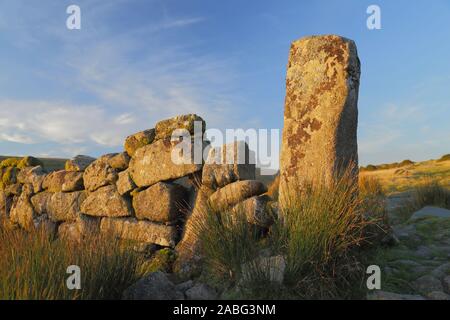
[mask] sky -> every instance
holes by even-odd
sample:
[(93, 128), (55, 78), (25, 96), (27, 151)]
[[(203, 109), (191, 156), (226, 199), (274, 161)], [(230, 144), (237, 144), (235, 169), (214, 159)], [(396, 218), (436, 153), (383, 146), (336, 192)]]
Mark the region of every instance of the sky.
[[(30, 155), (52, 157), (69, 157), (79, 154), (98, 155), (122, 150), (124, 138), (132, 133), (152, 127), (159, 120), (181, 114), (196, 113), (206, 120), (208, 128), (282, 129), (287, 59), (291, 42), (305, 36), (319, 34), (338, 34), (356, 41), (362, 66), (359, 102), (358, 144), (360, 164), (393, 162), (408, 159), (419, 161), (437, 157), (450, 152), (450, 1), (362, 0), (325, 1), (311, 0), (238, 0), (217, 1), (203, 0), (42, 0), (38, 1), (2, 0), (0, 6), (0, 155)], [(68, 30), (66, 8), (73, 3), (81, 8), (81, 30)], [(381, 10), (381, 30), (369, 30), (366, 25), (368, 5), (377, 4)]]

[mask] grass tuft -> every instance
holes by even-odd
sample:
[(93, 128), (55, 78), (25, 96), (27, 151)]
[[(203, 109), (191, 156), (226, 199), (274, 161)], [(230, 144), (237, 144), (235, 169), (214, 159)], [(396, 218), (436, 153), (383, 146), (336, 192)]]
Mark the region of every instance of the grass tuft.
[[(18, 230), (11, 231), (0, 228), (0, 291), (0, 299), (37, 299), (41, 300), (68, 299), (120, 299), (123, 290), (135, 282), (141, 274), (139, 270), (142, 264), (141, 258), (129, 248), (125, 248), (116, 240), (105, 236), (93, 238), (77, 245), (59, 240), (55, 240), (40, 232), (28, 233)], [(81, 290), (69, 290), (66, 285), (66, 281), (70, 274), (65, 273), (69, 265), (78, 265), (81, 270)]]

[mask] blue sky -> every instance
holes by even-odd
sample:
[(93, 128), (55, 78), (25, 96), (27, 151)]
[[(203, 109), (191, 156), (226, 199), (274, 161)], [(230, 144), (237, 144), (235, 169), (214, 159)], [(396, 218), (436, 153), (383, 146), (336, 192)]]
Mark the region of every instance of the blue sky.
[[(334, 33), (356, 40), (362, 65), (362, 74), (360, 90), (358, 139), (361, 164), (436, 158), (450, 151), (450, 27), (450, 2), (446, 0), (418, 1), (395, 0), (387, 1), (344, 0), (340, 1), (286, 1), (135, 0), (37, 1), (3, 0), (0, 6), (0, 154), (69, 157), (80, 153), (96, 156), (121, 149), (122, 142), (127, 135), (153, 126), (156, 121), (178, 114), (197, 113), (206, 119), (209, 128), (282, 128), (285, 87), (284, 82), (290, 42), (307, 35)], [(79, 5), (82, 13), (82, 30), (66, 29), (66, 7), (71, 4)], [(366, 9), (372, 3), (381, 7), (382, 30), (368, 30), (366, 26)]]

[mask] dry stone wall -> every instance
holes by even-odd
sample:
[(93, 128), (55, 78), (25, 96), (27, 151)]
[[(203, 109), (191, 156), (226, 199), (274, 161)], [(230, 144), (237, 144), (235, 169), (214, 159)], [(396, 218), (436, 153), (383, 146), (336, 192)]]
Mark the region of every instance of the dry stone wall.
[[(202, 218), (208, 202), (227, 209), (242, 202), (249, 210), (249, 223), (267, 225), (263, 204), (267, 198), (257, 198), (267, 190), (261, 182), (255, 181), (255, 165), (249, 163), (249, 150), (246, 143), (238, 142), (211, 149), (206, 163), (176, 164), (171, 159), (172, 150), (180, 142), (170, 139), (174, 130), (182, 129), (194, 135), (195, 122), (200, 123), (203, 135), (205, 128), (204, 120), (193, 113), (164, 120), (156, 124), (154, 129), (149, 129), (127, 137), (123, 152), (103, 155), (97, 159), (86, 156), (78, 156), (66, 162), (64, 170), (46, 173), (42, 164), (34, 158), (6, 160), (1, 163), (0, 218), (6, 226), (30, 231), (44, 228), (48, 232), (68, 241), (79, 242), (92, 234), (107, 233), (120, 239), (167, 247), (176, 248), (183, 262), (192, 262), (192, 258), (198, 247), (198, 239), (191, 229), (196, 219)], [(244, 153), (245, 161), (241, 164), (226, 162), (229, 157), (237, 161), (237, 150)], [(202, 152), (209, 144), (202, 141)], [(192, 150), (196, 142), (192, 141)]]

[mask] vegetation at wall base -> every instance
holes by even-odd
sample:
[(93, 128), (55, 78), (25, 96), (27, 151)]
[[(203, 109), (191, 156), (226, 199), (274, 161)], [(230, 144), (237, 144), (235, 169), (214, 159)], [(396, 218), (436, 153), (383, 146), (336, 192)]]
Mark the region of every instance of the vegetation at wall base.
[[(313, 183), (302, 192), (295, 195), (285, 208), (280, 208), (279, 217), (264, 238), (246, 221), (245, 212), (235, 213), (225, 210), (219, 211), (209, 209), (205, 220), (195, 228), (202, 241), (202, 247), (208, 266), (208, 272), (212, 279), (221, 279), (220, 285), (234, 293), (234, 297), (245, 298), (284, 299), (323, 299), (362, 298), (365, 292), (361, 285), (366, 272), (361, 262), (371, 240), (367, 230), (378, 224), (379, 220), (372, 217), (367, 217), (368, 206), (363, 198), (359, 196), (351, 169), (347, 171), (333, 183), (327, 185), (319, 181)], [(282, 271), (282, 281), (275, 275)], [(281, 268), (281, 256), (286, 268)], [(378, 225), (375, 229), (384, 232)]]
[[(53, 239), (41, 231), (29, 233), (18, 230), (8, 230), (2, 226), (0, 230), (0, 290), (0, 299), (39, 300), (49, 300), (62, 299), (66, 300), (79, 299), (120, 299), (123, 291), (142, 276), (142, 267), (143, 260), (132, 250), (125, 248), (116, 240), (109, 237), (95, 237), (79, 244)], [(70, 274), (65, 273), (70, 265), (78, 265), (81, 270), (81, 290), (69, 290), (66, 285), (66, 281)]]

